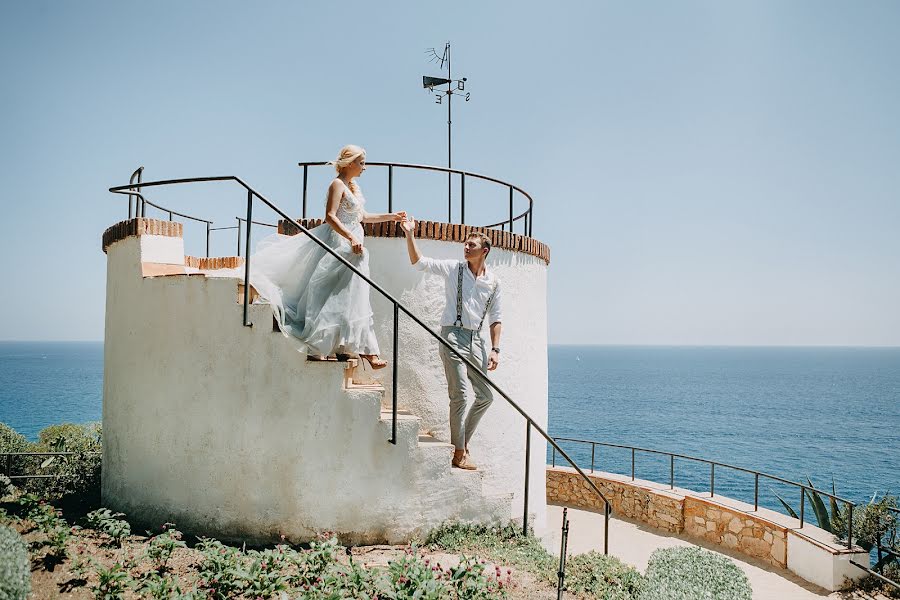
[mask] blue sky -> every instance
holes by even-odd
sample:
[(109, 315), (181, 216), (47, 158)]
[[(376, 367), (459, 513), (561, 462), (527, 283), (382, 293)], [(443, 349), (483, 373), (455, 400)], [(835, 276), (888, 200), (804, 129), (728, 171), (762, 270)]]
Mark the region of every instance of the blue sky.
[[(299, 212), (299, 160), (327, 160), (346, 142), (366, 146), (370, 160), (445, 164), (445, 114), (421, 88), (422, 74), (440, 75), (423, 51), (451, 39), (455, 76), (467, 76), (472, 102), (454, 105), (454, 166), (516, 182), (536, 199), (534, 235), (550, 245), (550, 338), (552, 343), (766, 345), (900, 345), (900, 37), (900, 4), (893, 2), (515, 2), (390, 3), (84, 2), (5, 1), (0, 9), (0, 139), (5, 293), (0, 294), (0, 339), (103, 339), (105, 256), (100, 249), (101, 231), (126, 215), (123, 201), (105, 192), (143, 164), (147, 179), (226, 174), (240, 175), (289, 211)], [(152, 199), (226, 222), (240, 211), (240, 193), (223, 187), (156, 195)], [(395, 202), (420, 216), (437, 218), (444, 209), (444, 181), (409, 178)], [(505, 195), (473, 190), (473, 216), (502, 219)], [(384, 202), (383, 177), (371, 170), (361, 182), (373, 207)], [(326, 174), (319, 173), (309, 194), (318, 212)], [(201, 230), (188, 230), (188, 249), (200, 253)], [(230, 236), (215, 243), (216, 254), (233, 253)]]

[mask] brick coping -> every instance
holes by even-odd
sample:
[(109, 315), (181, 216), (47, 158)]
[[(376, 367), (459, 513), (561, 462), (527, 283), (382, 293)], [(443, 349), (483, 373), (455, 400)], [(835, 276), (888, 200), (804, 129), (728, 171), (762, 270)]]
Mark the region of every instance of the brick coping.
[[(471, 232), (483, 232), (490, 240), (493, 247), (532, 255), (550, 264), (550, 250), (547, 245), (533, 238), (500, 230), (473, 226), (430, 221), (417, 221), (415, 235), (419, 238), (462, 243)], [(365, 236), (394, 238), (405, 237), (397, 222), (384, 222), (382, 223), (363, 223)], [(284, 235), (297, 235), (300, 231), (291, 221), (283, 219), (278, 221), (278, 232)], [(309, 229), (316, 227), (324, 223), (324, 219), (298, 219), (301, 225)]]
[(180, 222), (160, 220), (142, 217), (138, 217), (118, 222), (106, 229), (102, 236), (102, 249), (104, 254), (113, 243), (133, 236), (152, 235), (171, 237), (183, 237), (183, 226)]

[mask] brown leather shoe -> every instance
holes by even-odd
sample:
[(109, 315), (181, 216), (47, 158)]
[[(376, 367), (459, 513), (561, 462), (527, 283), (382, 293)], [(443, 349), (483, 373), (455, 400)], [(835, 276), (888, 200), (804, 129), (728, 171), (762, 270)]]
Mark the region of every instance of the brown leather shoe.
[(469, 460), (465, 450), (455, 450), (452, 461), (452, 466), (458, 468), (466, 470), (477, 470), (477, 467)]

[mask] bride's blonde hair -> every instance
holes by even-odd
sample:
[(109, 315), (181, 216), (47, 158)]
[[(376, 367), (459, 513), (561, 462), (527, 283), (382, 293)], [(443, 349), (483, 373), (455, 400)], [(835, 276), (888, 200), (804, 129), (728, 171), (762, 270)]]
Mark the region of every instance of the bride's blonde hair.
[[(349, 165), (361, 156), (365, 157), (365, 149), (359, 146), (350, 144), (343, 147), (340, 151), (337, 158), (329, 163), (334, 166), (338, 175)], [(360, 190), (359, 186), (354, 179), (349, 182), (350, 191), (356, 195), (360, 195)]]

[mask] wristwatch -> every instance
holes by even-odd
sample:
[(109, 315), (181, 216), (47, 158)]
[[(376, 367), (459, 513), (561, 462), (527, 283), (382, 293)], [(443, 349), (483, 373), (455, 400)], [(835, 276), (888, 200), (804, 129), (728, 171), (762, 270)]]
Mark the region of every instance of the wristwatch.
[(491, 351), (499, 354), (500, 352), (500, 348), (498, 347), (492, 347)]

